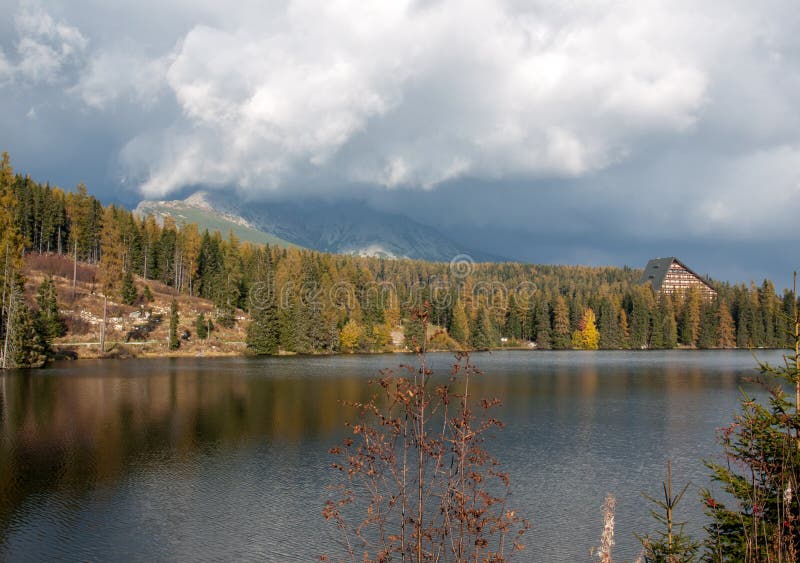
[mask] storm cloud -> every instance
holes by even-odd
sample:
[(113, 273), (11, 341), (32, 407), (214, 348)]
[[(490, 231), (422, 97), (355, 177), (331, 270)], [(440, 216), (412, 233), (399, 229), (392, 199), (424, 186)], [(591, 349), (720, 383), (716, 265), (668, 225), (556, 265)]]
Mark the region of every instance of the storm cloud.
[[(428, 0), (367, 3), (348, 0), (297, 0), (271, 3), (247, 2), (224, 8), (216, 2), (39, 2), (4, 0), (0, 5), (12, 17), (0, 25), (0, 98), (11, 111), (2, 117), (3, 143), (20, 169), (61, 185), (81, 176), (99, 184), (91, 189), (122, 200), (178, 196), (193, 187), (230, 190), (248, 198), (360, 197), (379, 207), (398, 209), (498, 254), (535, 261), (643, 261), (658, 248), (668, 253), (693, 254), (716, 276), (760, 274), (766, 248), (777, 271), (791, 266), (782, 245), (794, 242), (800, 203), (800, 124), (795, 100), (800, 99), (800, 13), (793, 1), (547, 1)], [(738, 264), (729, 263), (735, 248), (759, 247), (758, 257), (741, 256)]]

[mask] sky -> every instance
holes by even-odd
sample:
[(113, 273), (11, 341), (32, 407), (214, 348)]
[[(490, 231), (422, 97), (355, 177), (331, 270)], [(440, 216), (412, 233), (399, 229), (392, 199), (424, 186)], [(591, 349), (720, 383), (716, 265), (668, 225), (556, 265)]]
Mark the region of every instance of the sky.
[(694, 269), (718, 279), (747, 283), (768, 277), (784, 288), (800, 264), (797, 229), (800, 207), (800, 13), (795, 0), (573, 0), (431, 0), (372, 2), (349, 0), (242, 1), (234, 3), (211, 1), (0, 0), (0, 76), (0, 150), (9, 151), (15, 170), (69, 189), (82, 181), (104, 201), (134, 205), (143, 198), (176, 199), (202, 187), (245, 199), (356, 198), (434, 226), (467, 247), (529, 262), (643, 267), (649, 258), (676, 255)]

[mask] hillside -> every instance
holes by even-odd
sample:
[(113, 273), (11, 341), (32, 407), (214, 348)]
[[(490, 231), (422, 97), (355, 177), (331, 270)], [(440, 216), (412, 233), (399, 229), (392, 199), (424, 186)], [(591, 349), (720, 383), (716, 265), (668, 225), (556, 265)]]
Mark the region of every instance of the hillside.
[(134, 211), (143, 217), (150, 213), (162, 220), (164, 216), (172, 217), (178, 223), (197, 224), (200, 229), (206, 229), (210, 232), (218, 231), (224, 235), (231, 231), (242, 241), (257, 244), (268, 244), (286, 248), (299, 246), (256, 228), (243, 219), (228, 213), (219, 212), (208, 206), (202, 205), (196, 197), (194, 200), (178, 201), (142, 201)]
[[(236, 322), (232, 328), (225, 328), (216, 323), (207, 340), (197, 339), (194, 321), (200, 313), (213, 320), (215, 308), (209, 300), (176, 293), (173, 288), (154, 280), (144, 281), (137, 276), (135, 281), (140, 298), (138, 304), (133, 306), (110, 300), (107, 305), (107, 321), (105, 355), (100, 353), (99, 344), (103, 315), (103, 297), (97, 290), (97, 266), (85, 263), (79, 264), (76, 290), (73, 297), (72, 278), (73, 264), (67, 257), (55, 255), (27, 255), (26, 260), (26, 293), (29, 301), (33, 302), (37, 287), (47, 275), (52, 275), (57, 291), (59, 309), (67, 324), (68, 333), (54, 342), (54, 349), (59, 354), (73, 357), (90, 358), (102, 356), (123, 357), (171, 356), (236, 355), (244, 352), (245, 329), (248, 317), (244, 311), (236, 310)], [(170, 304), (173, 298), (177, 300), (180, 318), (178, 333), (189, 332), (189, 338), (181, 340), (181, 347), (175, 351), (168, 350)], [(146, 285), (150, 290), (154, 301), (148, 301), (142, 297)]]

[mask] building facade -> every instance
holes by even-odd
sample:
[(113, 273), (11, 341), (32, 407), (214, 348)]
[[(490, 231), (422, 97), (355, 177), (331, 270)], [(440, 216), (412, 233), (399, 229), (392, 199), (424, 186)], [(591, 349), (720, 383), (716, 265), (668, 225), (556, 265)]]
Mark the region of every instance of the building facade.
[(668, 257), (649, 260), (639, 283), (651, 283), (655, 291), (670, 294), (687, 291), (694, 287), (698, 288), (705, 297), (714, 298), (717, 292), (707, 280), (693, 271), (675, 257)]

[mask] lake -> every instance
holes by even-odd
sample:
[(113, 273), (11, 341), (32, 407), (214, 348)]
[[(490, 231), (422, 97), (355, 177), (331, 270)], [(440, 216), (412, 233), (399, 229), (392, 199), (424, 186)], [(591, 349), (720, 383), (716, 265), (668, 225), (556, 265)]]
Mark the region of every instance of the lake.
[[(251, 560), (272, 561), (316, 561), (321, 553), (333, 553), (340, 536), (320, 515), (332, 476), (328, 448), (340, 442), (348, 412), (339, 402), (369, 397), (368, 380), (381, 369), (417, 361), (412, 355), (130, 360), (86, 360), (56, 364), (46, 369), (0, 374), (0, 561), (180, 560), (185, 561)], [(711, 484), (702, 460), (720, 456), (714, 433), (733, 419), (741, 388), (759, 394), (759, 388), (747, 380), (757, 374), (752, 354), (742, 351), (584, 352), (509, 351), (473, 354), (473, 362), (485, 372), (476, 384), (476, 394), (499, 397), (504, 403), (495, 414), (507, 424), (489, 443), (510, 474), (514, 505), (532, 524), (521, 561), (565, 562), (590, 561), (589, 548), (598, 545), (603, 526), (601, 509), (606, 492), (617, 496), (615, 560), (632, 560), (641, 549), (633, 533), (645, 533), (654, 527), (641, 491), (657, 496), (671, 458), (675, 486), (692, 483), (676, 515), (695, 531), (703, 525), (698, 490)], [(448, 354), (430, 354), (428, 360), (437, 372), (446, 374), (454, 358)], [(780, 360), (780, 352), (764, 351), (760, 359)]]

